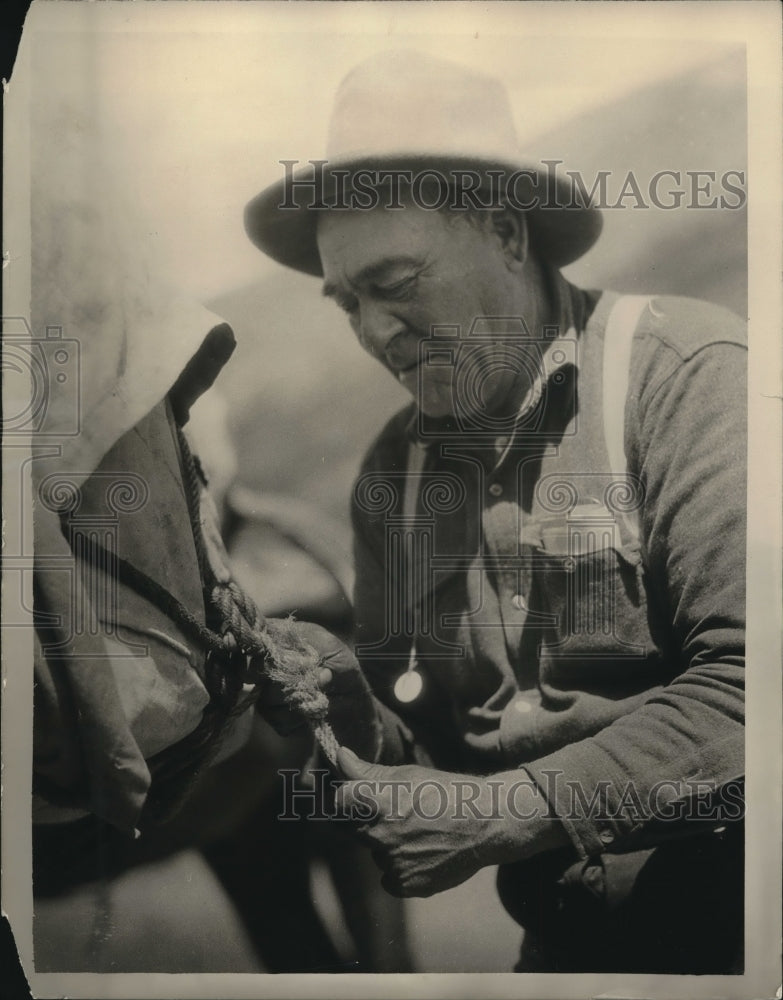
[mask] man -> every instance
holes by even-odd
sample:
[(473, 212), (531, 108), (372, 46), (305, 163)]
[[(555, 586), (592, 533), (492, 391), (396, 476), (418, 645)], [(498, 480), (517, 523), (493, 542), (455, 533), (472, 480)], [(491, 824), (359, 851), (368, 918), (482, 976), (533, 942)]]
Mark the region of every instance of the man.
[(254, 243), (280, 262), (324, 278), (324, 292), (342, 306), (361, 345), (409, 389), (415, 403), (392, 419), (370, 450), (355, 488), (357, 655), (376, 699), (369, 704), (349, 653), (334, 659), (325, 687), (343, 700), (357, 689), (356, 718), (336, 735), (364, 759), (342, 750), (339, 804), (364, 822), (359, 833), (373, 846), (389, 892), (426, 896), (459, 884), (484, 865), (500, 864), (500, 897), (526, 930), (519, 971), (739, 972), (742, 938), (741, 778), (743, 771), (745, 417), (743, 329), (737, 317), (703, 302), (661, 297), (641, 300), (574, 288), (558, 271), (593, 245), (601, 219), (560, 180), (520, 159), (508, 100), (498, 82), (414, 53), (388, 53), (354, 69), (338, 90), (326, 160), (286, 176), (247, 205), (245, 226)]

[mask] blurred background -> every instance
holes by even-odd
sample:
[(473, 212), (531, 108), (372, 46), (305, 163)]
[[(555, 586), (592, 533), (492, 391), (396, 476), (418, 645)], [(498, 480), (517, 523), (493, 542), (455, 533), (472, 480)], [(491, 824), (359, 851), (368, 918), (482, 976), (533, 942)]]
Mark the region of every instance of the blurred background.
[[(334, 89), (350, 66), (376, 51), (403, 46), (439, 54), (500, 77), (509, 89), (522, 149), (535, 158), (559, 159), (591, 185), (599, 171), (609, 171), (610, 203), (632, 170), (646, 198), (648, 181), (659, 171), (692, 172), (746, 170), (746, 78), (744, 48), (681, 37), (662, 28), (659, 36), (575, 34), (563, 18), (561, 31), (542, 27), (534, 5), (493, 5), (478, 31), (460, 6), (458, 16), (437, 4), (424, 16), (399, 4), (269, 4), (36, 5), (28, 29), (32, 75), (33, 161), (40, 190), (56, 191), (66, 207), (70, 196), (64, 163), (85, 165), (72, 208), (85, 198), (104, 209), (116, 280), (140, 288), (163, 281), (230, 322), (239, 344), (218, 385), (236, 458), (232, 550), (259, 603), (270, 614), (295, 609), (349, 631), (344, 605), (351, 581), (348, 506), (353, 477), (372, 437), (407, 398), (397, 383), (358, 349), (339, 310), (321, 297), (319, 282), (284, 269), (257, 253), (243, 234), (244, 203), (281, 174), (280, 160), (320, 157)], [(745, 210), (694, 208), (681, 208), (609, 208), (599, 244), (564, 272), (575, 284), (634, 292), (685, 294), (705, 298), (747, 315)], [(515, 960), (521, 933), (495, 900), (492, 871), (484, 871), (464, 886), (430, 900), (405, 902), (403, 913), (374, 913), (380, 929), (394, 927), (398, 946), (407, 922), (408, 962), (413, 971), (507, 971)], [(139, 954), (169, 970), (172, 950), (159, 950), (167, 918), (186, 936), (192, 916), (220, 891), (211, 874), (192, 880), (199, 862), (192, 852), (150, 875), (146, 895), (137, 884), (118, 884), (116, 912), (125, 915), (108, 967), (116, 971), (138, 968)], [(318, 920), (342, 957), (356, 949), (356, 931), (346, 925), (345, 902), (328, 861), (314, 860), (309, 874)], [(65, 333), (82, 340), (85, 379), (100, 370), (115, 333), (99, 326)], [(204, 968), (261, 969), (235, 951), (243, 931), (231, 924), (228, 906), (214, 916), (230, 938)], [(92, 246), (82, 255), (72, 290), (100, 281), (105, 258)], [(51, 940), (64, 911), (39, 911), (39, 938)], [(144, 932), (137, 919), (153, 892), (167, 902)], [(39, 238), (55, 243), (60, 237), (44, 218), (37, 221)]]

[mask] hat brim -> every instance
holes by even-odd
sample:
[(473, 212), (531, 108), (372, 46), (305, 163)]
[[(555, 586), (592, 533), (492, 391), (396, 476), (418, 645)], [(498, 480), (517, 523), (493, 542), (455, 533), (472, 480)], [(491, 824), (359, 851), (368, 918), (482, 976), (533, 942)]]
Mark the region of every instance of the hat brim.
[(533, 205), (527, 212), (532, 244), (538, 255), (555, 267), (562, 267), (581, 257), (597, 240), (602, 228), (601, 212), (581, 200), (579, 190), (561, 176), (544, 172), (527, 162), (431, 157), (414, 154), (405, 156), (339, 159), (329, 160), (322, 171), (323, 184), (317, 199), (313, 188), (305, 184), (315, 178), (315, 169), (310, 163), (266, 188), (247, 204), (244, 215), (245, 230), (254, 245), (279, 263), (310, 275), (323, 276), (316, 240), (317, 223), (321, 212), (335, 210), (339, 182), (342, 193), (351, 190), (350, 178), (361, 170), (387, 170), (436, 171), (440, 176), (451, 177), (453, 171), (508, 171), (508, 176), (516, 175), (515, 193), (518, 204)]

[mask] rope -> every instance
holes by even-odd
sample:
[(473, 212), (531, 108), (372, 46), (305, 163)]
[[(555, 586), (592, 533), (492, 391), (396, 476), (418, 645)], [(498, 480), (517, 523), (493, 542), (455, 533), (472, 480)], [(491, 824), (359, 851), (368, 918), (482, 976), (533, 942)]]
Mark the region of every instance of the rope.
[(246, 656), (243, 684), (256, 690), (265, 670), (266, 675), (280, 683), (289, 702), (299, 708), (308, 720), (317, 739), (332, 763), (336, 762), (337, 743), (326, 719), (329, 701), (317, 685), (317, 673), (322, 661), (316, 650), (296, 635), (294, 624), (268, 621), (251, 598), (233, 581), (217, 582), (206, 552), (201, 519), (201, 499), (206, 477), (180, 426), (175, 424), (183, 468), (183, 483), (203, 579), (212, 584), (209, 595), (212, 607), (217, 613), (222, 640), (233, 650)]
[(295, 620), (266, 619), (252, 600), (234, 581), (215, 584), (208, 597), (221, 622), (221, 634), (203, 624), (166, 589), (127, 560), (106, 548), (93, 538), (84, 538), (86, 545), (101, 556), (107, 571), (159, 608), (188, 637), (207, 653), (207, 687), (212, 698), (221, 704), (228, 717), (242, 713), (258, 697), (264, 676), (276, 681), (283, 687), (286, 698), (306, 716), (322, 748), (332, 763), (336, 760), (337, 742), (326, 719), (329, 701), (317, 685), (317, 671), (322, 660), (316, 650), (298, 636)]
[(283, 620), (265, 619), (249, 596), (232, 581), (214, 586), (211, 599), (225, 621), (226, 637), (231, 637), (248, 660), (248, 679), (253, 677), (256, 658), (260, 657), (263, 674), (280, 683), (289, 704), (295, 705), (307, 719), (319, 744), (332, 764), (336, 763), (337, 741), (326, 719), (328, 711), (328, 699), (318, 686), (317, 673), (322, 661), (318, 652), (298, 635), (293, 619)]
[(332, 764), (336, 764), (338, 744), (327, 718), (328, 710), (328, 699), (318, 685), (318, 672), (322, 662), (320, 653), (300, 637), (293, 619), (284, 620), (266, 619), (249, 596), (233, 581), (214, 586), (211, 596), (213, 604), (222, 617), (225, 640), (231, 640), (246, 659), (244, 681), (251, 684), (257, 698), (258, 685), (263, 677), (268, 677), (282, 686), (285, 699), (305, 716), (317, 741)]

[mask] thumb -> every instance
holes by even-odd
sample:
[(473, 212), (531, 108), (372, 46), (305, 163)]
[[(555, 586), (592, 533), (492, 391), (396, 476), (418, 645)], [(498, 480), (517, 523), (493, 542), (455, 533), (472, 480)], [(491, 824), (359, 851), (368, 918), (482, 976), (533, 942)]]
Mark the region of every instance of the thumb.
[(346, 779), (351, 780), (362, 778), (379, 778), (384, 769), (381, 765), (373, 764), (363, 760), (347, 747), (342, 746), (338, 749), (337, 758), (337, 763)]

